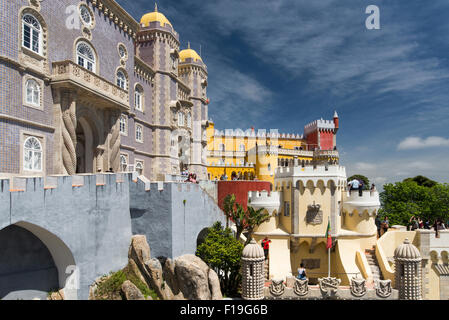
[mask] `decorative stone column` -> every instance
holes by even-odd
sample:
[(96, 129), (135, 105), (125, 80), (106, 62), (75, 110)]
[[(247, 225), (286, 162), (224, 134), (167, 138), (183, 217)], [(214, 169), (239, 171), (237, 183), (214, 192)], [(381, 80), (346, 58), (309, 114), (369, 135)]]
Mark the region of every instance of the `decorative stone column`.
[(242, 256), (242, 298), (246, 300), (262, 300), (264, 297), (264, 262), (265, 258), (263, 249), (253, 238), (250, 243), (243, 249)]
[(421, 268), (421, 255), (418, 249), (407, 239), (405, 239), (404, 243), (397, 247), (394, 253), (395, 265), (395, 278), (396, 286), (399, 291), (399, 299), (404, 300), (422, 300), (422, 291)]

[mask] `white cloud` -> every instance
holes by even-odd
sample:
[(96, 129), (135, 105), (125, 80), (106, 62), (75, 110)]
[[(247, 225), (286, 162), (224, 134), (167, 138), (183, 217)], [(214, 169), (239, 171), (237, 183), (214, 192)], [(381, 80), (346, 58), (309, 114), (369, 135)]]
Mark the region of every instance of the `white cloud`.
[(438, 147), (449, 147), (449, 139), (447, 139), (443, 137), (433, 136), (423, 139), (423, 138), (411, 136), (406, 138), (402, 141), (399, 144), (397, 148), (401, 150), (420, 149)]

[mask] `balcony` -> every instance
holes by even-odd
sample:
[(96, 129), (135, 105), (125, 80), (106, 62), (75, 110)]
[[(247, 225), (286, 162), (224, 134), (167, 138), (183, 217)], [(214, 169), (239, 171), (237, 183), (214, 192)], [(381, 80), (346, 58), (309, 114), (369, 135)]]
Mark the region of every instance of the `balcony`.
[(106, 80), (98, 75), (88, 70), (81, 67), (70, 60), (58, 62), (53, 62), (52, 74), (52, 78), (51, 82), (53, 87), (72, 87), (88, 95), (91, 95), (102, 100), (107, 103), (115, 105), (124, 111), (128, 111), (130, 109), (129, 104), (129, 96), (127, 91)]

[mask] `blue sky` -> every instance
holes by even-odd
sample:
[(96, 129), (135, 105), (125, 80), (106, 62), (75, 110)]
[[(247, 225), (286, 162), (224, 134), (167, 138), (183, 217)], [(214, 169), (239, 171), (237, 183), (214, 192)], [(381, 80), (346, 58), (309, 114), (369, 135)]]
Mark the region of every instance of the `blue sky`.
[[(189, 40), (192, 48), (201, 53), (209, 72), (208, 96), (211, 100), (209, 115), (219, 129), (236, 128), (246, 129), (250, 127), (278, 130), (287, 133), (303, 133), (304, 124), (319, 118), (331, 119), (336, 109), (340, 117), (340, 130), (336, 139), (341, 155), (341, 164), (346, 166), (348, 175), (355, 173), (363, 174), (379, 185), (421, 174), (441, 182), (449, 182), (449, 18), (449, 2), (444, 0), (423, 1), (303, 0), (249, 0), (213, 1), (166, 0), (158, 2), (159, 11), (165, 14), (180, 35), (181, 48), (186, 48)], [(144, 13), (153, 11), (155, 3), (145, 0), (117, 0), (138, 22)], [(368, 5), (377, 5), (380, 10), (381, 30), (367, 30), (365, 26), (366, 15), (365, 10)]]

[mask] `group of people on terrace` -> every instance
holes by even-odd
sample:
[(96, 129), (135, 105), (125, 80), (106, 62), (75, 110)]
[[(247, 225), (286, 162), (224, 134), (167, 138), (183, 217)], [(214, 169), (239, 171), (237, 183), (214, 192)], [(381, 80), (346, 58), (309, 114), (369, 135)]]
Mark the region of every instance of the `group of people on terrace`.
[(187, 169), (183, 170), (181, 174), (182, 176), (182, 177), (186, 178), (185, 182), (195, 183), (199, 183), (198, 178), (197, 180), (197, 175), (194, 173), (189, 173)]
[[(363, 194), (364, 183), (363, 182), (361, 179), (355, 179), (355, 178), (349, 182), (348, 185), (349, 192), (351, 195), (351, 191), (354, 190), (358, 190), (359, 194), (359, 196), (362, 196)], [(372, 184), (370, 190), (371, 192), (376, 190), (375, 184)]]

